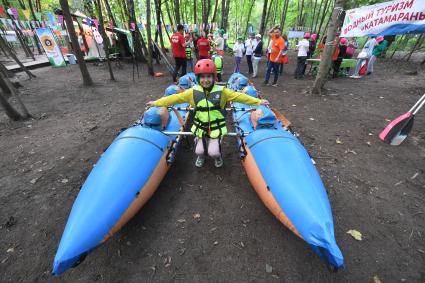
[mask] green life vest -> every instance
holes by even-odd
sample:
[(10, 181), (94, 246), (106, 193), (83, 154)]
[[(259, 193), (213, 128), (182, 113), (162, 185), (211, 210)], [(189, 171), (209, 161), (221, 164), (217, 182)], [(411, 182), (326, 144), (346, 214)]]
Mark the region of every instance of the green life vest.
[(195, 136), (202, 138), (203, 137), (217, 138), (227, 134), (227, 131), (224, 113), (220, 105), (222, 93), (224, 87), (220, 86), (214, 86), (210, 93), (206, 95), (202, 87), (197, 85), (192, 88), (193, 90), (193, 96), (195, 104), (195, 114), (194, 121), (193, 125), (191, 129)]
[(192, 48), (188, 46), (186, 46), (185, 51), (186, 55), (186, 59), (192, 59)]
[(218, 55), (213, 55), (212, 59), (215, 64), (217, 72), (217, 73), (221, 74), (222, 73), (223, 63), (222, 57)]

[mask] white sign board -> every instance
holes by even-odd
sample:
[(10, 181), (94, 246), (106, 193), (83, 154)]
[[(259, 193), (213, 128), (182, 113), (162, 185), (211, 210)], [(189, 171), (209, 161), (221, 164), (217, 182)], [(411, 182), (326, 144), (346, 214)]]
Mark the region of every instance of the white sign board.
[(352, 9), (347, 11), (341, 33), (341, 37), (381, 36), (388, 35), (393, 35), (411, 33), (425, 33), (425, 0), (395, 0), (393, 1)]

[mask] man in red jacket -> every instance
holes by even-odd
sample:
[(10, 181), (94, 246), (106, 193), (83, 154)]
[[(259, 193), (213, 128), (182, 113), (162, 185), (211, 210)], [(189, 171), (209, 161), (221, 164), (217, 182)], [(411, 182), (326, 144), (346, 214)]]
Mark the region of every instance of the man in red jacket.
[(206, 36), (205, 32), (202, 32), (202, 37), (199, 39), (198, 40), (197, 45), (199, 54), (199, 58), (200, 60), (205, 59), (209, 59), (210, 44), (209, 41)]
[(173, 81), (177, 83), (177, 78), (178, 72), (182, 67), (182, 71), (181, 75), (184, 76), (186, 73), (186, 66), (187, 68), (186, 58), (185, 47), (190, 43), (191, 39), (190, 40), (186, 42), (186, 41), (183, 35), (184, 33), (184, 26), (180, 24), (177, 27), (177, 32), (173, 34), (171, 38), (172, 52), (173, 56), (175, 60), (175, 68), (173, 76)]

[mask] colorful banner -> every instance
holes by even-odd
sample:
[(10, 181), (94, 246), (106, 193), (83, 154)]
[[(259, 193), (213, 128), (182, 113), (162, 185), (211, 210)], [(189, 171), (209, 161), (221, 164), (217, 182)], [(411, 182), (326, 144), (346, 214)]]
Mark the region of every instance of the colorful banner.
[(59, 67), (66, 66), (66, 63), (62, 54), (60, 48), (55, 39), (51, 29), (49, 28), (37, 28), (36, 33), (44, 49), (49, 60), (49, 61), (53, 67)]
[(425, 33), (425, 0), (395, 0), (393, 1), (352, 9), (347, 11), (341, 33), (341, 37), (379, 36), (412, 33)]

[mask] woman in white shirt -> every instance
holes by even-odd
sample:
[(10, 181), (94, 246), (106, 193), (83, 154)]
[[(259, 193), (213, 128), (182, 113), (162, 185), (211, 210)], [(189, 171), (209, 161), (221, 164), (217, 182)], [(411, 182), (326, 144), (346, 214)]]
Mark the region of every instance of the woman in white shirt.
[(240, 73), (240, 63), (242, 59), (243, 55), (244, 50), (245, 51), (244, 43), (243, 45), (243, 39), (242, 37), (238, 37), (238, 41), (235, 44), (233, 48), (233, 52), (235, 57), (235, 67), (234, 72), (236, 73)]

